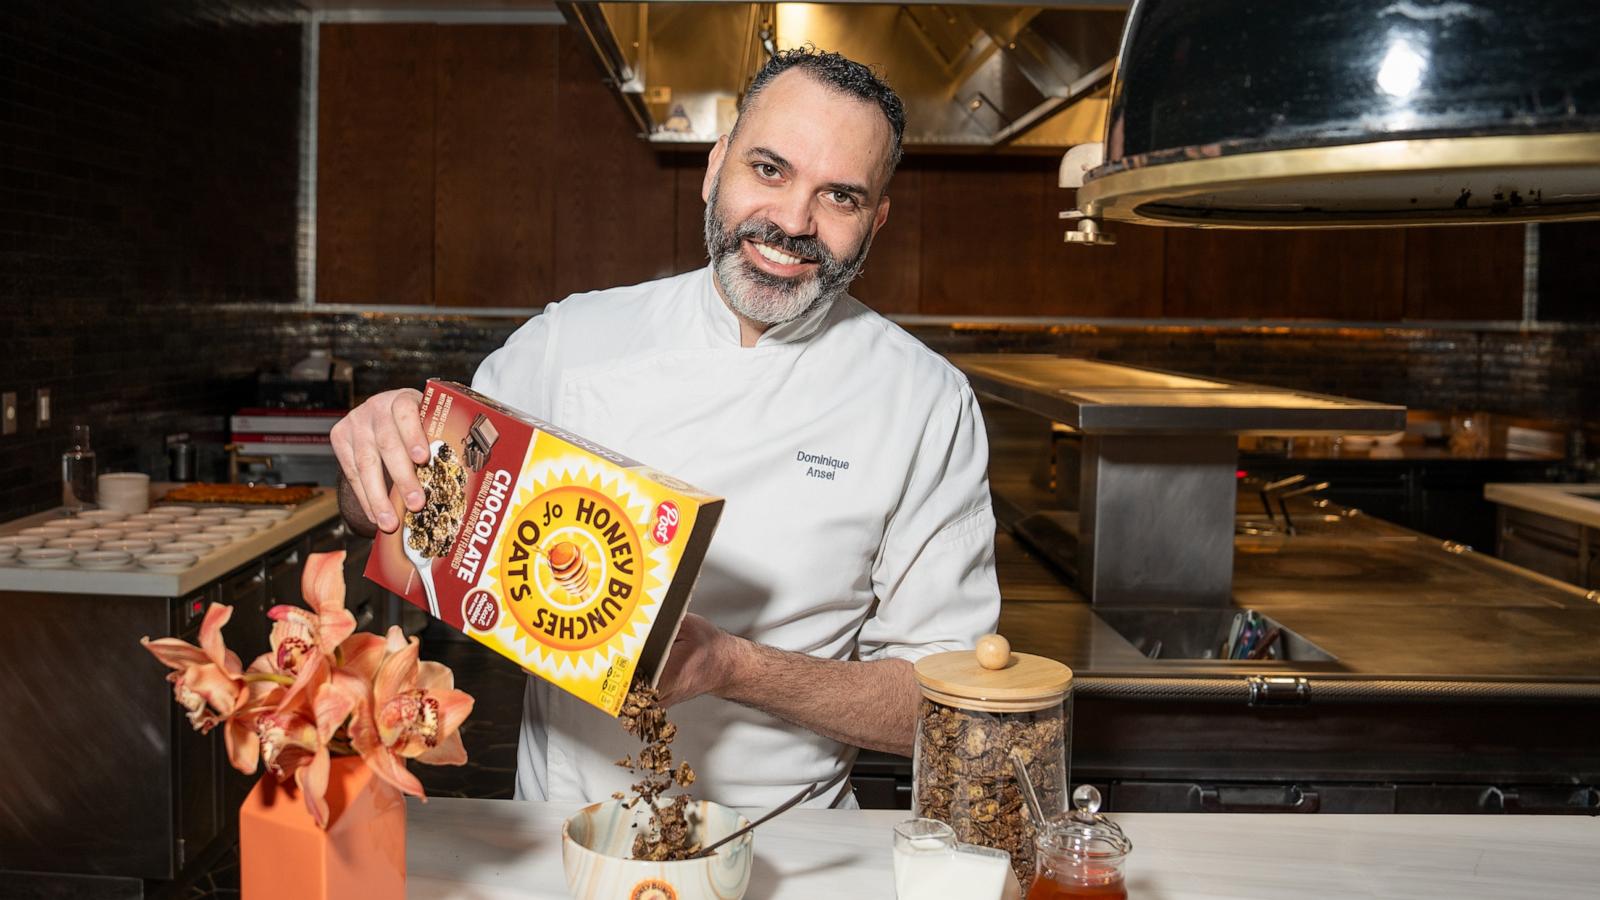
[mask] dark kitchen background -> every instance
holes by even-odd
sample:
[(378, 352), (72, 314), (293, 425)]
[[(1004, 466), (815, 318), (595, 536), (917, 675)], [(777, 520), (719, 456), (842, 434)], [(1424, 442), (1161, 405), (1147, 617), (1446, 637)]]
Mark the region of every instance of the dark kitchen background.
[[(0, 152), (5, 174), (0, 206), (6, 296), (0, 308), (0, 386), (19, 395), (19, 433), (6, 438), (0, 464), (0, 513), (9, 518), (52, 506), (69, 422), (92, 423), (102, 468), (163, 467), (163, 434), (222, 432), (225, 415), (248, 400), (256, 372), (282, 370), (318, 347), (354, 362), (357, 395), (440, 376), (463, 378), (534, 308), (568, 294), (663, 276), (701, 265), (702, 153), (662, 153), (643, 143), (573, 28), (557, 24), (320, 24), (314, 148), (306, 131), (308, 28), (293, 4), (67, 0), (9, 5), (0, 14)], [(911, 154), (892, 185), (893, 213), (854, 292), (940, 349), (1029, 348), (1402, 403), (1414, 409), (1498, 413), (1573, 423), (1597, 419), (1600, 334), (1594, 327), (1600, 227), (1589, 223), (1461, 228), (1270, 233), (1122, 228), (1116, 248), (1088, 250), (1062, 245), (1056, 213), (1073, 202), (1056, 184), (1057, 156)], [(56, 416), (47, 429), (33, 428), (36, 389), (49, 387)], [(300, 166), (302, 151), (316, 154), (314, 186)]]

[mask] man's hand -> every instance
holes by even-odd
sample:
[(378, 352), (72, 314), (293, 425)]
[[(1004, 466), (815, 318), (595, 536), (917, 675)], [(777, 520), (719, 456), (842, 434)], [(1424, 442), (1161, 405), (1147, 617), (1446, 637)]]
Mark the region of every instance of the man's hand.
[(657, 684), (659, 706), (669, 707), (707, 693), (716, 694), (724, 690), (733, 677), (741, 640), (723, 631), (701, 616), (690, 613), (685, 615), (669, 655), (667, 664)]
[[(398, 487), (408, 509), (414, 511), (422, 509), (424, 495), (415, 475), (415, 465), (425, 464), (429, 458), (426, 439), (420, 421), (421, 394), (413, 389), (398, 389), (374, 395), (338, 422), (331, 431), (330, 439), (343, 473), (346, 491), (341, 492), (342, 512), (358, 531), (371, 532), (373, 526), (390, 533), (399, 526), (399, 521), (388, 500), (390, 481)], [(350, 508), (348, 500), (353, 500), (366, 522), (356, 521), (357, 509)]]
[(779, 650), (724, 632), (702, 617), (688, 613), (685, 617), (658, 685), (659, 702), (665, 707), (707, 694), (752, 707), (846, 744), (909, 756), (912, 750), (921, 696), (912, 664), (902, 659), (845, 661), (817, 658), (804, 653)]

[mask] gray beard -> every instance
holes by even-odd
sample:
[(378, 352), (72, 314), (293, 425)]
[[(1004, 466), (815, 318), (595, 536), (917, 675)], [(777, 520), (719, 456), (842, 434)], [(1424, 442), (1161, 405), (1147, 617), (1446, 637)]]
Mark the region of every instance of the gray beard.
[[(852, 259), (841, 261), (815, 237), (792, 237), (765, 220), (750, 219), (730, 230), (719, 210), (720, 175), (714, 182), (704, 218), (706, 248), (724, 298), (739, 316), (758, 324), (770, 327), (793, 321), (845, 293), (864, 266), (871, 239), (870, 232)], [(747, 260), (740, 247), (746, 238), (760, 241), (790, 254), (818, 261), (817, 272), (787, 279), (761, 270)]]

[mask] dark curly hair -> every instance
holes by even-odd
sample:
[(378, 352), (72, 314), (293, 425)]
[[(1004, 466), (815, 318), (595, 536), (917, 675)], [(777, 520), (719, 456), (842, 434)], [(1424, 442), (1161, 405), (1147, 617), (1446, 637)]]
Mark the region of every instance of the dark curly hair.
[[(902, 142), (905, 126), (905, 112), (903, 103), (895, 91), (868, 66), (850, 59), (838, 53), (822, 51), (808, 44), (803, 46), (776, 52), (755, 75), (740, 104), (740, 113), (748, 109), (768, 84), (784, 71), (800, 69), (836, 92), (878, 105), (891, 127), (892, 139), (887, 168), (891, 176), (903, 157)], [(739, 130), (737, 121), (732, 131), (735, 136)]]

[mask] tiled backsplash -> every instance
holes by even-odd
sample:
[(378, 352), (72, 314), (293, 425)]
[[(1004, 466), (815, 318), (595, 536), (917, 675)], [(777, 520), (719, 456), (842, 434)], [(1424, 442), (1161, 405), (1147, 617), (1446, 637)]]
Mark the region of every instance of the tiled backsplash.
[[(1600, 332), (1589, 330), (1444, 330), (1409, 328), (1269, 327), (1229, 324), (1201, 325), (1107, 323), (1058, 325), (910, 324), (908, 330), (940, 352), (1036, 352), (1069, 354), (1204, 375), (1283, 386), (1436, 410), (1480, 410), (1563, 420), (1600, 420)], [(493, 317), (287, 313), (276, 316), (271, 342), (293, 353), (322, 346), (356, 363), (357, 393), (421, 384), (429, 376), (469, 381), (480, 359), (499, 347), (521, 321)]]
[[(220, 300), (294, 301), (301, 32), (283, 4), (211, 2), (60, 0), (6, 4), (0, 11), (0, 265), (6, 276), (0, 301), (0, 390), (19, 393), (20, 433), (0, 439), (0, 518), (38, 509), (59, 500), (59, 459), (72, 421), (90, 423), (102, 469), (158, 466), (165, 432), (217, 425), (216, 416), (245, 396), (258, 359), (280, 357), (260, 316), (215, 316), (211, 305)], [(48, 429), (35, 429), (36, 390), (48, 387), (56, 416)]]

